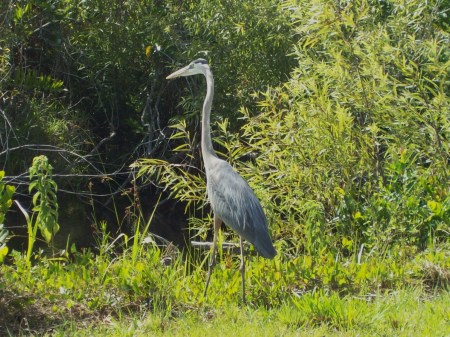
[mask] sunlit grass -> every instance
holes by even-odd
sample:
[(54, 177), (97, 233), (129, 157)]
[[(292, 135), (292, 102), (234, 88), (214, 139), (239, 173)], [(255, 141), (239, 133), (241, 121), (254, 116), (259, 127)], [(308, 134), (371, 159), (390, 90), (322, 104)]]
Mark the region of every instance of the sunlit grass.
[(424, 336), (447, 336), (450, 332), (449, 317), (450, 297), (448, 293), (424, 297), (424, 293), (416, 288), (383, 295), (379, 294), (373, 298), (364, 298), (348, 297), (340, 298), (323, 294), (309, 296), (295, 299), (295, 303), (281, 303), (278, 307), (270, 309), (232, 304), (225, 307), (204, 307), (197, 310), (188, 310), (173, 316), (153, 312), (135, 313), (128, 316), (110, 320), (102, 324), (95, 323), (81, 329), (75, 326), (63, 326), (56, 335), (64, 335), (68, 333), (74, 336), (168, 336), (200, 336), (213, 332), (218, 336), (252, 335), (257, 336)]
[[(248, 304), (242, 305), (240, 297), (240, 274), (238, 270), (239, 259), (223, 251), (212, 277), (208, 298), (203, 297), (207, 255), (194, 263), (172, 249), (161, 249), (150, 244), (141, 246), (136, 253), (132, 246), (114, 254), (109, 242), (105, 242), (98, 255), (88, 251), (62, 255), (58, 258), (35, 254), (31, 268), (26, 261), (26, 257), (14, 252), (12, 264), (0, 266), (1, 311), (5, 314), (0, 321), (4, 333), (51, 333), (56, 335), (93, 336), (143, 336), (148, 335), (195, 336), (213, 330), (224, 336), (250, 333), (265, 336), (343, 336), (372, 335), (401, 336), (438, 336), (441, 331), (447, 331), (450, 323), (449, 271), (448, 251), (437, 249), (400, 262), (397, 258), (371, 258), (358, 263), (352, 258), (337, 258), (325, 253), (321, 256), (300, 255), (294, 258), (280, 254), (272, 261), (253, 256), (248, 259), (247, 288)], [(27, 322), (14, 322), (15, 317), (25, 317)], [(164, 262), (167, 257), (171, 258), (169, 264)]]

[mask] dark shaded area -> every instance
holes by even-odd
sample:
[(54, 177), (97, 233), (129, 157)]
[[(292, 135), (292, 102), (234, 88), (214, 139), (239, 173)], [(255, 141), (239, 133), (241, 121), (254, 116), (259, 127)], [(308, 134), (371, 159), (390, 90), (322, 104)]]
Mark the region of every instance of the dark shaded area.
[[(52, 312), (52, 303), (48, 300), (41, 299), (37, 304), (35, 298), (31, 295), (20, 295), (14, 292), (0, 289), (0, 335), (3, 336), (41, 335), (45, 333), (51, 333), (54, 327), (64, 323), (64, 318), (59, 314)], [(79, 315), (86, 317), (89, 315), (83, 314), (80, 310)], [(44, 306), (42, 302), (46, 302)]]
[[(82, 304), (76, 303), (72, 303), (69, 308), (65, 300), (58, 298), (48, 299), (36, 296), (27, 292), (18, 293), (15, 291), (0, 289), (0, 336), (34, 336), (51, 335), (56, 329), (68, 324), (83, 324), (83, 326), (96, 323), (101, 324), (107, 317), (118, 317), (117, 308), (109, 307), (94, 311), (90, 310)], [(123, 310), (138, 311), (141, 306), (147, 304), (133, 303), (129, 303), (120, 308)], [(0, 276), (0, 285), (1, 283), (1, 274)]]
[[(237, 132), (241, 122), (236, 117), (241, 106), (252, 102), (251, 93), (285, 80), (296, 61), (289, 52), (292, 44), (291, 23), (287, 12), (277, 10), (278, 1), (261, 4), (248, 3), (243, 8), (241, 2), (195, 4), (182, 1), (132, 1), (125, 3), (100, 0), (90, 2), (34, 1), (3, 1), (0, 6), (0, 21), (2, 25), (0, 60), (2, 84), (0, 91), (0, 170), (5, 170), (8, 178), (4, 181), (17, 187), (16, 198), (30, 211), (28, 169), (34, 156), (45, 154), (53, 167), (54, 179), (58, 185), (59, 218), (61, 229), (55, 238), (56, 247), (66, 247), (69, 240), (82, 248), (94, 246), (99, 221), (106, 221), (111, 234), (133, 233), (135, 222), (140, 216), (145, 223), (157, 207), (150, 231), (182, 247), (189, 241), (186, 237), (187, 217), (184, 206), (164, 195), (159, 199), (163, 186), (132, 186), (130, 166), (138, 158), (159, 158), (180, 164), (190, 155), (171, 152), (185, 140), (171, 141), (170, 137), (175, 131), (169, 127), (173, 120), (184, 120), (190, 133), (198, 133), (203, 87), (203, 81), (169, 83), (165, 78), (175, 67), (199, 56), (207, 57), (217, 75), (214, 119), (229, 118), (232, 131)], [(14, 235), (11, 246), (22, 250), (26, 237), (23, 216), (13, 208), (6, 224)], [(245, 23), (245, 38), (235, 29), (237, 20)], [(196, 155), (194, 165), (200, 166), (200, 157)], [(135, 187), (139, 190), (139, 201), (134, 194)]]
[[(141, 221), (141, 228), (150, 221), (149, 232), (174, 244), (179, 248), (183, 249), (189, 242), (188, 228), (183, 204), (170, 200), (157, 205), (155, 198), (149, 196), (144, 193), (139, 199), (139, 204), (133, 203), (127, 195), (117, 195), (112, 202), (109, 197), (99, 198), (91, 203), (72, 194), (65, 194), (60, 192), (58, 198), (60, 204), (59, 215), (60, 231), (55, 235), (53, 246), (58, 249), (67, 249), (74, 243), (77, 249), (90, 248), (96, 250), (99, 243), (96, 238), (101, 236), (100, 225), (102, 221), (106, 222), (108, 231), (111, 237), (117, 237), (120, 233), (124, 233), (131, 237), (134, 233), (137, 220)], [(5, 218), (12, 235), (8, 245), (11, 249), (26, 251), (28, 241), (25, 218), (18, 208), (15, 202)], [(24, 207), (30, 210), (31, 198), (27, 196), (15, 198)], [(47, 245), (39, 236), (35, 248), (50, 249)]]

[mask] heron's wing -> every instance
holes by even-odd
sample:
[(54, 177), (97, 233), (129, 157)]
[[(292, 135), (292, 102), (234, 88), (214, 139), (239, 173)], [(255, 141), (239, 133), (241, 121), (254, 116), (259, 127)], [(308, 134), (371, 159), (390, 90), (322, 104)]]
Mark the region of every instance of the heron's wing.
[(218, 159), (208, 171), (207, 179), (208, 195), (211, 205), (215, 214), (247, 241), (251, 242), (260, 253), (265, 257), (272, 258), (276, 253), (271, 241), (268, 229), (267, 221), (259, 201), (252, 190), (244, 179), (226, 162)]

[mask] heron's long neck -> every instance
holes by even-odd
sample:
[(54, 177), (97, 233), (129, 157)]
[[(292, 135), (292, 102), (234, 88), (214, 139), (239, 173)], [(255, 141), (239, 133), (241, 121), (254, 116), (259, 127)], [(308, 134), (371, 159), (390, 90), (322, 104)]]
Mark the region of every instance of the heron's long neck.
[(203, 106), (202, 119), (201, 145), (203, 158), (205, 162), (208, 162), (207, 158), (212, 156), (216, 157), (213, 147), (211, 138), (210, 123), (210, 117), (213, 98), (214, 92), (214, 81), (212, 73), (208, 71), (205, 76), (206, 77), (207, 91)]

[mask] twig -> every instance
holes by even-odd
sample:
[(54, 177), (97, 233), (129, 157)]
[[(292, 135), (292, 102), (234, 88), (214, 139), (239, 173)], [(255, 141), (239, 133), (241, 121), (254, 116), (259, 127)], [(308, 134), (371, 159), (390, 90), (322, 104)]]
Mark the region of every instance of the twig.
[[(234, 254), (236, 254), (240, 252), (240, 248), (239, 243), (236, 243), (224, 242), (220, 245), (222, 245), (222, 249), (230, 252)], [(203, 251), (210, 250), (212, 247), (213, 243), (211, 242), (207, 242), (191, 241), (191, 246), (195, 248)], [(245, 242), (245, 245), (248, 246), (248, 242)]]

